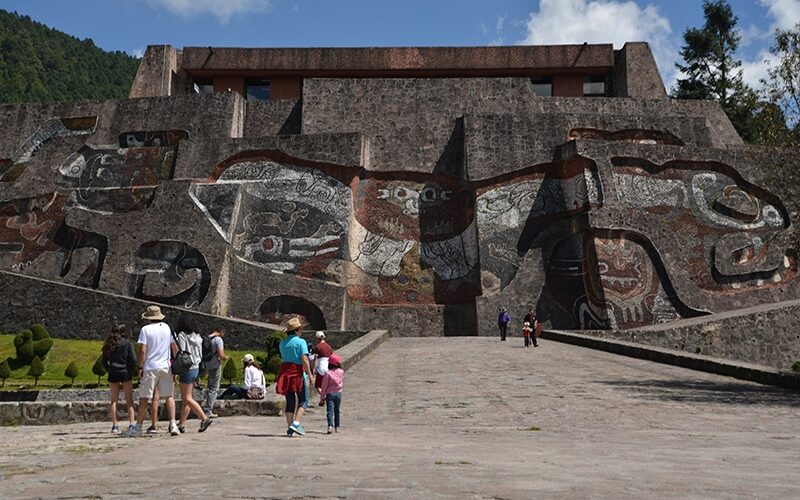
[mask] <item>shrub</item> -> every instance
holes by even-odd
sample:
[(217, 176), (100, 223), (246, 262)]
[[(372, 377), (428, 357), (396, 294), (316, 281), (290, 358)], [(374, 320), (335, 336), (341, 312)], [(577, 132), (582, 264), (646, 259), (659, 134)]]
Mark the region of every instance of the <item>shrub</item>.
[(792, 366), (792, 371), (799, 372), (800, 372), (800, 360), (797, 360)]
[(38, 356), (34, 356), (29, 370), (27, 374), (29, 377), (33, 377), (35, 380), (35, 386), (38, 385), (38, 379), (45, 373), (45, 369), (42, 360)]
[(103, 365), (102, 360), (102, 355), (98, 357), (92, 368), (92, 373), (98, 376), (98, 380), (97, 385), (100, 386), (100, 378), (105, 375), (107, 372)]
[(23, 366), (30, 364), (34, 356), (33, 343), (33, 333), (29, 330), (23, 330), (16, 335), (13, 340), (16, 352), (16, 357)]
[(27, 341), (22, 344), (16, 351), (16, 356), (21, 366), (29, 365), (32, 361), (35, 355), (34, 350), (34, 345), (32, 341)]
[(38, 341), (44, 339), (49, 339), (50, 335), (46, 328), (40, 324), (35, 324), (30, 327), (30, 331), (32, 332), (32, 337), (34, 341)]
[(7, 358), (0, 363), (0, 379), (2, 379), (2, 386), (0, 386), (4, 388), (5, 380), (11, 376), (11, 371), (10, 366)]
[(270, 373), (277, 374), (281, 363), (281, 360), (280, 356), (273, 356), (266, 365), (265, 373)]
[(279, 356), (279, 346), (281, 341), (285, 339), (287, 335), (286, 331), (275, 331), (267, 336), (265, 344), (266, 356), (264, 358), (268, 360), (274, 356)]
[(79, 370), (77, 366), (74, 361), (71, 361), (65, 370), (64, 375), (72, 380), (70, 384), (74, 386), (74, 380), (79, 374)]
[(32, 346), (34, 355), (38, 356), (43, 359), (47, 356), (52, 347), (54, 342), (53, 339), (48, 337), (37, 341), (33, 342)]
[(227, 380), (229, 385), (232, 384), (233, 379), (237, 377), (239, 373), (238, 369), (234, 360), (230, 357), (223, 368), (222, 377)]
[(267, 384), (271, 384), (275, 382), (277, 375), (274, 373), (265, 373), (265, 380)]

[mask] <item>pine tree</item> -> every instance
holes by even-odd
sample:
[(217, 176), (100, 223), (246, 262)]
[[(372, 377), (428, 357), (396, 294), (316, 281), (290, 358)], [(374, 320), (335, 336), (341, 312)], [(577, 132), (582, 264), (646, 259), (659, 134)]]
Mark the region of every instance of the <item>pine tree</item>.
[(77, 366), (74, 361), (71, 361), (65, 370), (64, 375), (67, 377), (71, 378), (71, 385), (74, 386), (74, 379), (79, 375), (79, 371)]
[(29, 377), (33, 377), (35, 380), (35, 386), (39, 385), (38, 384), (38, 379), (45, 373), (45, 369), (42, 360), (38, 356), (34, 356), (29, 370), (27, 374)]
[(107, 372), (103, 365), (102, 360), (102, 356), (99, 356), (95, 362), (92, 368), (92, 373), (98, 376), (97, 386), (101, 385), (100, 384), (100, 378), (105, 375)]
[(7, 378), (10, 378), (11, 374), (10, 366), (8, 362), (8, 359), (4, 359), (2, 363), (0, 363), (0, 379), (2, 379), (2, 385), (0, 387), (4, 387), (5, 382)]
[(704, 0), (703, 7), (705, 22), (703, 28), (689, 28), (684, 33), (684, 45), (680, 51), (684, 64), (676, 63), (676, 67), (687, 77), (678, 80), (672, 94), (674, 98), (713, 100), (719, 102), (738, 132), (746, 142), (752, 142), (756, 136), (752, 117), (759, 105), (756, 93), (742, 81), (741, 61), (734, 57), (741, 39), (737, 29), (738, 18), (733, 12), (729, 3), (725, 0)]
[(239, 373), (236, 364), (232, 358), (229, 358), (225, 365), (223, 369), (222, 377), (228, 381), (228, 384), (232, 384), (233, 379), (237, 377)]

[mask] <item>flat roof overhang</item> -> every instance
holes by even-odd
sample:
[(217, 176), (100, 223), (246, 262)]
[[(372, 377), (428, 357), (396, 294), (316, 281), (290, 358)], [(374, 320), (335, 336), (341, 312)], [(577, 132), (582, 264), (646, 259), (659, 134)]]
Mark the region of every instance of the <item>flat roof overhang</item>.
[(475, 47), (343, 48), (245, 48), (187, 47), (182, 50), (181, 69), (195, 76), (233, 74), (258, 76), (262, 74), (313, 77), (399, 77), (520, 76), (574, 72), (603, 73), (611, 69), (614, 63), (613, 44), (583, 44), (577, 45)]

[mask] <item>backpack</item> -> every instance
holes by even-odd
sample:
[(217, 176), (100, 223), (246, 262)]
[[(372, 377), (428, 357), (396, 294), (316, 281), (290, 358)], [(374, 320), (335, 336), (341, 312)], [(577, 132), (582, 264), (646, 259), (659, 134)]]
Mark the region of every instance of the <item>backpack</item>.
[[(171, 368), (172, 374), (181, 375), (187, 373), (191, 368), (193, 363), (192, 362), (191, 353), (186, 350), (179, 350), (173, 358)], [(172, 337), (175, 342), (179, 346), (178, 338), (172, 330), (171, 333)]]
[(202, 334), (202, 360), (204, 364), (207, 363), (213, 359), (214, 353), (213, 345), (211, 337), (207, 334)]

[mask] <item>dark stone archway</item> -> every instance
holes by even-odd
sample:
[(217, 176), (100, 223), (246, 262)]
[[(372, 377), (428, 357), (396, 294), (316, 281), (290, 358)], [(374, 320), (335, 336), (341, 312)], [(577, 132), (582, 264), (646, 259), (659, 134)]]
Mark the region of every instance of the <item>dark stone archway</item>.
[(262, 303), (258, 312), (262, 319), (270, 323), (280, 324), (285, 322), (285, 316), (297, 315), (302, 316), (310, 329), (321, 330), (327, 329), (326, 321), (322, 312), (314, 303), (304, 298), (290, 295), (277, 295), (269, 298)]

